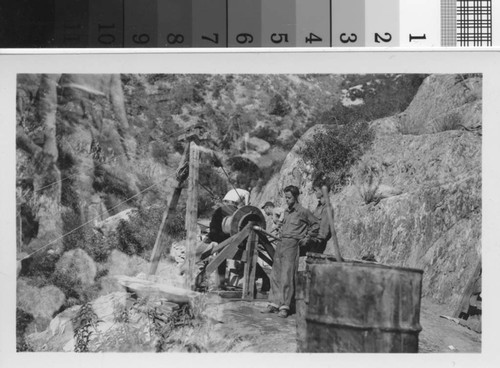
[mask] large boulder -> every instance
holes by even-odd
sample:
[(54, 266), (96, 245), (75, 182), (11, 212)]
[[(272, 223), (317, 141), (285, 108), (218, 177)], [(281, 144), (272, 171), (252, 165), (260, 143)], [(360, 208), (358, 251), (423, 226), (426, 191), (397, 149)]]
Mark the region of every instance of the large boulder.
[(111, 253), (108, 258), (107, 263), (108, 275), (110, 276), (119, 275), (134, 276), (140, 273), (144, 273), (148, 271), (149, 267), (149, 263), (141, 257), (133, 255), (129, 256), (121, 251), (115, 249)]
[(106, 236), (113, 232), (117, 231), (117, 228), (121, 221), (128, 222), (133, 214), (137, 213), (137, 209), (129, 208), (118, 213), (112, 216), (108, 217), (102, 221), (100, 221), (95, 224), (95, 228), (102, 232)]
[(269, 151), (270, 147), (270, 144), (266, 141), (262, 139), (255, 137), (249, 137), (247, 141), (246, 139), (246, 144), (248, 148), (248, 149), (253, 150), (259, 153), (260, 154), (264, 154)]
[(33, 329), (45, 329), (53, 315), (58, 310), (59, 310), (66, 300), (64, 293), (58, 288), (52, 285), (48, 285), (41, 288), (36, 287), (29, 284), (27, 279), (21, 278), (17, 280), (17, 307), (27, 313), (31, 314), (34, 318), (34, 324)]
[(97, 272), (97, 266), (93, 259), (83, 250), (79, 248), (64, 253), (56, 264), (56, 273), (67, 282), (74, 285), (78, 285), (84, 287), (93, 285)]
[[(36, 351), (69, 352), (73, 352), (75, 348), (74, 327), (73, 322), (80, 310), (81, 306), (73, 306), (59, 314), (51, 320), (49, 325), (44, 331), (28, 335), (26, 339), (30, 346)], [(98, 329), (97, 333), (102, 334), (114, 327), (119, 327), (115, 320), (121, 310), (126, 307), (127, 295), (125, 292), (116, 292), (97, 299), (91, 303), (91, 307), (96, 315)], [(98, 334), (94, 332), (91, 336), (91, 340), (95, 340)]]

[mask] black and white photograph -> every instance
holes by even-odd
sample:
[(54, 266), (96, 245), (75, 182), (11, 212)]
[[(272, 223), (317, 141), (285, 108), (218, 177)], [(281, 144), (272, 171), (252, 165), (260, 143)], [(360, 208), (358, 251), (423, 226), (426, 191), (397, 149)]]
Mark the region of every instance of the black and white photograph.
[(67, 73), (53, 74), (17, 72), (15, 94), (5, 105), (15, 109), (15, 243), (3, 245), (15, 249), (15, 346), (18, 356), (32, 352), (239, 353), (482, 353), (482, 229), (483, 73), (468, 70), (464, 73), (317, 73), (312, 67), (310, 73)]

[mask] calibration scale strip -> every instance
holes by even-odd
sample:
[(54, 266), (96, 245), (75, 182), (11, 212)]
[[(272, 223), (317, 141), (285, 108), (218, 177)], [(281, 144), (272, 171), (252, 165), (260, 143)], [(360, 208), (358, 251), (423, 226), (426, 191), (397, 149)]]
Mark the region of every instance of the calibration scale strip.
[(492, 0), (472, 1), (450, 0), (18, 0), (0, 6), (0, 48), (189, 48), (194, 47), (217, 48), (264, 47), (333, 47), (488, 47), (500, 45), (494, 35), (498, 30), (493, 23), (493, 15), (497, 13)]

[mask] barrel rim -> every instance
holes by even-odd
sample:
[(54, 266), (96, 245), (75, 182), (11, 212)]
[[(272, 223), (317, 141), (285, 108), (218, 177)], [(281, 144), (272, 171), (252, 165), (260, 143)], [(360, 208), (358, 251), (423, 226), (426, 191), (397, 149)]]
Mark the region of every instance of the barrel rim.
[(341, 318), (337, 318), (330, 316), (307, 312), (304, 319), (309, 322), (341, 328), (360, 330), (376, 330), (386, 332), (420, 333), (422, 331), (422, 327), (419, 321), (412, 323), (407, 322), (398, 324), (384, 323), (377, 324), (375, 323), (367, 323), (365, 324), (353, 323), (349, 320), (345, 320)]
[[(359, 267), (372, 266), (376, 268), (397, 270), (400, 271), (406, 271), (423, 274), (423, 270), (415, 268), (391, 265), (385, 265), (380, 263), (368, 261), (351, 259), (346, 259), (342, 262), (338, 262), (335, 256), (333, 255), (308, 252), (306, 255), (307, 256), (306, 261), (307, 265), (320, 265), (353, 266)], [(326, 263), (314, 263), (314, 258), (318, 259), (322, 259), (333, 262), (325, 264)]]

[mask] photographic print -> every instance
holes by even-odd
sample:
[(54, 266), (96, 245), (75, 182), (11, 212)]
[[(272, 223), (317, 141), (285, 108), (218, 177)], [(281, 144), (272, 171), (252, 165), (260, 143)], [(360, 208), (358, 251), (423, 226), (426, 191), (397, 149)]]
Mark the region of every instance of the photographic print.
[(447, 74), (20, 74), (16, 78), (16, 352), (266, 352), (481, 353), (481, 324), (482, 118), (483, 74)]

